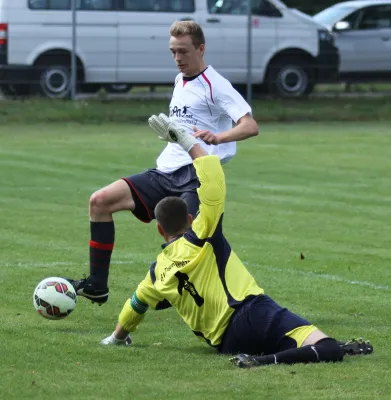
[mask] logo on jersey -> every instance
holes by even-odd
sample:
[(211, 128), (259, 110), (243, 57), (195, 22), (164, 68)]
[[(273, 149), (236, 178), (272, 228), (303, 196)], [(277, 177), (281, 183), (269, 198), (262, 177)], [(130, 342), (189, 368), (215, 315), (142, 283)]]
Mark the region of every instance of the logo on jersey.
[(198, 307), (201, 307), (204, 303), (204, 299), (200, 296), (195, 287), (193, 283), (189, 281), (189, 276), (186, 274), (179, 271), (175, 273), (175, 275), (178, 280), (178, 292), (182, 297), (183, 291), (184, 290), (185, 290), (191, 295), (195, 302)]
[(177, 122), (188, 124), (195, 125), (197, 124), (197, 120), (194, 119), (193, 115), (190, 111), (190, 106), (184, 105), (186, 106), (180, 107), (176, 106), (172, 107), (170, 107), (170, 117), (173, 117), (177, 119)]
[(176, 106), (175, 106), (172, 108), (170, 108), (170, 117), (175, 116), (179, 118), (183, 118), (191, 115), (187, 114), (190, 108), (190, 106), (186, 106), (186, 105), (180, 108)]
[(168, 272), (172, 270), (171, 269), (175, 267), (179, 269), (187, 265), (190, 262), (187, 260), (183, 261), (175, 261), (171, 264), (165, 267), (164, 268), (163, 272), (161, 273), (160, 278), (160, 279), (162, 283), (165, 279)]

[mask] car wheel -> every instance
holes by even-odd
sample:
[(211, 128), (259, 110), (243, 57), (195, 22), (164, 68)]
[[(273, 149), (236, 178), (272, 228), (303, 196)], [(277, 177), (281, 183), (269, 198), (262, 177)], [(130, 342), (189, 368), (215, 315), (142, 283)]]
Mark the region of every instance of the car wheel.
[(108, 93), (117, 94), (121, 94), (129, 92), (132, 87), (132, 85), (130, 84), (123, 83), (120, 83), (116, 84), (111, 84), (105, 85), (105, 88)]
[(269, 68), (267, 82), (268, 88), (268, 92), (275, 97), (289, 98), (302, 97), (307, 96), (312, 92), (314, 85), (314, 72), (310, 65), (299, 59), (281, 59), (276, 62), (272, 63)]
[(71, 89), (71, 69), (65, 59), (63, 63), (58, 61), (54, 64), (50, 64), (42, 60), (37, 66), (37, 82), (35, 85), (35, 92), (46, 97), (56, 99), (64, 99), (70, 97)]

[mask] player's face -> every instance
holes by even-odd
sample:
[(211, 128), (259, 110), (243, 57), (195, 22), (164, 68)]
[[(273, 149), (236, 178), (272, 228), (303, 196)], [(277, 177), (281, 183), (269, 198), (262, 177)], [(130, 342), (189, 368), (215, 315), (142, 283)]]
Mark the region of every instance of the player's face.
[(205, 47), (202, 43), (198, 49), (193, 44), (190, 36), (186, 35), (187, 36), (175, 37), (170, 37), (170, 50), (173, 55), (174, 59), (179, 70), (181, 72), (186, 76), (190, 77), (196, 75), (201, 72), (203, 64), (203, 56)]

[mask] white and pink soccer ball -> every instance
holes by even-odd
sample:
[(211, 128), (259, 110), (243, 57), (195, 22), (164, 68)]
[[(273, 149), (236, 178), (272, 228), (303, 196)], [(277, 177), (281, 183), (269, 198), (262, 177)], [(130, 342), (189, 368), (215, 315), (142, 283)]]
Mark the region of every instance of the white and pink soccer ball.
[(36, 288), (33, 295), (33, 303), (35, 308), (40, 315), (48, 319), (57, 320), (67, 317), (75, 308), (77, 296), (72, 284), (63, 278), (57, 277), (50, 277), (41, 281)]

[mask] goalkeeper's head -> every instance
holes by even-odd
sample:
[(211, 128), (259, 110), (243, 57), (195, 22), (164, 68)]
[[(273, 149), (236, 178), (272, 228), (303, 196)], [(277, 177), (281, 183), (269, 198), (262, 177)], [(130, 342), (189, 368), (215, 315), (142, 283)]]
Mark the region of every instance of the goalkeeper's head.
[(193, 219), (192, 215), (189, 213), (187, 205), (185, 201), (178, 197), (166, 197), (158, 203), (155, 209), (155, 213), (157, 224), (157, 228), (161, 236), (163, 236), (167, 242), (178, 236), (187, 232), (192, 223)]

